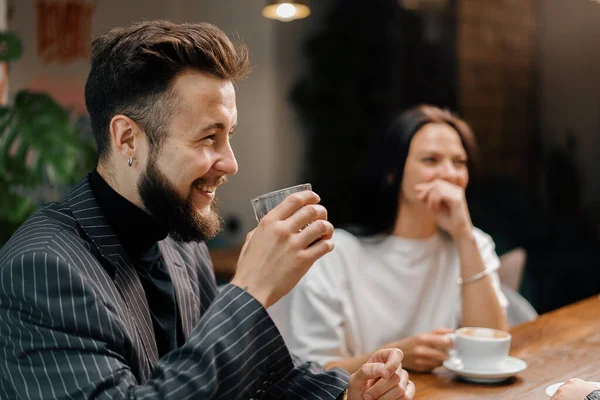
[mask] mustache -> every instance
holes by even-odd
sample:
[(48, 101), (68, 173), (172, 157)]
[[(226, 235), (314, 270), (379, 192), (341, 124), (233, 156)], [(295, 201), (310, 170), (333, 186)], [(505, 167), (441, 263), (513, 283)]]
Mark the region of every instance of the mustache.
[(199, 178), (194, 181), (192, 185), (193, 187), (197, 187), (205, 185), (210, 186), (219, 186), (227, 182), (227, 176), (222, 176), (216, 179), (203, 178)]

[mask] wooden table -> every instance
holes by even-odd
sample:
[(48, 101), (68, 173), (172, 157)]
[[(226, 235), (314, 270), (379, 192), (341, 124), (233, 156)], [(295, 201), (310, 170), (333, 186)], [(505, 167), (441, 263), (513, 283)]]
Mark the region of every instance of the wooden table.
[(431, 374), (411, 374), (411, 379), (417, 387), (416, 399), (439, 399), (443, 400), (456, 399), (466, 400), (471, 399), (549, 399), (545, 394), (545, 389), (548, 385), (574, 377), (600, 382), (600, 296), (590, 298), (543, 315), (535, 321), (517, 326), (511, 330), (512, 340), (511, 355), (525, 360), (528, 364), (527, 369), (504, 383), (484, 385), (470, 383), (457, 379), (454, 374), (442, 367), (438, 368)]

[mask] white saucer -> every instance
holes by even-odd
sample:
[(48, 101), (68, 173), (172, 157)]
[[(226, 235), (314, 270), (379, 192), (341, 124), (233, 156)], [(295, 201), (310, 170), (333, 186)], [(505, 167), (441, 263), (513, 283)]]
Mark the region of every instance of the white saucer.
[[(558, 382), (547, 387), (545, 391), (549, 398), (550, 397), (554, 396), (555, 392), (559, 389), (558, 388), (564, 384), (564, 382)], [(587, 383), (595, 384), (596, 385), (600, 388), (600, 382), (594, 382), (588, 381)]]
[(463, 379), (477, 383), (495, 383), (503, 381), (521, 372), (527, 368), (527, 363), (520, 359), (508, 356), (502, 364), (501, 368), (490, 370), (477, 370), (465, 368), (460, 359), (456, 358), (451, 358), (443, 362), (444, 367), (462, 377)]

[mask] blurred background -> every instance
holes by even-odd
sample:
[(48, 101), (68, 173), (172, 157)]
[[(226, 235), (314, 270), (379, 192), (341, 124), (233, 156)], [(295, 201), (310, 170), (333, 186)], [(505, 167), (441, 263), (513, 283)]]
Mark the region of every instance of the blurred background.
[(58, 199), (95, 164), (83, 93), (89, 67), (87, 57), (92, 38), (112, 27), (143, 19), (165, 18), (176, 21), (208, 21), (248, 44), (254, 71), (237, 86), (238, 126), (232, 143), (241, 169), (219, 192), (220, 210), (226, 222), (224, 231), (210, 243), (218, 279), (225, 282), (234, 271), (238, 252), (247, 232), (256, 226), (250, 198), (283, 187), (310, 181), (321, 196), (333, 223), (338, 227), (352, 222), (351, 205), (358, 200), (368, 213), (369, 202), (353, 195), (368, 146), (398, 111), (424, 102), (450, 109), (471, 124), (480, 145), (480, 164), (467, 196), (474, 224), (494, 237), (499, 256), (517, 249), (524, 254), (518, 289), (541, 313), (600, 292), (600, 52), (600, 1), (590, 0), (317, 0), (296, 2), (309, 7), (310, 15), (294, 20), (293, 9), (279, 8), (280, 20), (264, 17), (263, 8), (278, 1), (247, 0), (0, 0), (0, 120), (0, 246), (38, 205)]

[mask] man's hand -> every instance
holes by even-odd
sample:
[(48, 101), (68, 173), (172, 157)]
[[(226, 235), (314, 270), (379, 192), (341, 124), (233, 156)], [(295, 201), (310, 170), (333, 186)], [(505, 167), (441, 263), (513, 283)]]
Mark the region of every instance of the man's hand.
[(433, 181), (416, 185), (417, 198), (424, 203), (431, 212), (435, 215), (438, 225), (451, 235), (455, 240), (464, 235), (470, 235), (472, 232), (472, 224), (465, 196), (465, 190), (461, 187), (441, 179), (437, 179)]
[(320, 200), (319, 196), (311, 191), (303, 191), (291, 195), (271, 211), (261, 220), (256, 229), (248, 234), (238, 262), (236, 273), (231, 283), (246, 289), (266, 308), (272, 305), (291, 290), (314, 263), (318, 259), (333, 249), (332, 237), (334, 228), (327, 220), (327, 210), (322, 206), (317, 204)]
[(403, 352), (398, 349), (383, 349), (375, 352), (363, 366), (351, 376), (348, 389), (347, 400), (372, 400), (380, 398), (387, 400), (403, 399), (412, 400), (415, 394), (415, 386), (409, 379), (408, 373), (402, 369)]
[(446, 328), (440, 328), (431, 332), (408, 337), (388, 345), (385, 347), (395, 347), (400, 349), (404, 352), (403, 365), (405, 369), (416, 372), (428, 372), (441, 365), (443, 361), (449, 358), (448, 351), (452, 346), (452, 341), (445, 335), (454, 331)]
[(552, 398), (552, 400), (583, 400), (592, 392), (596, 390), (600, 390), (600, 387), (594, 384), (584, 381), (580, 379), (575, 378), (567, 381), (562, 385), (558, 389)]

